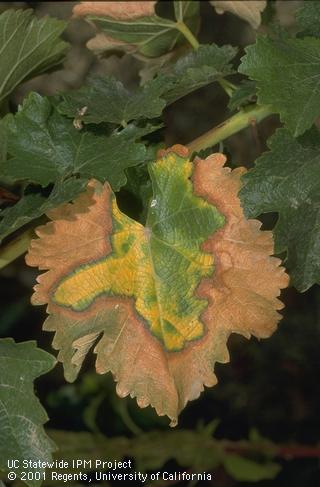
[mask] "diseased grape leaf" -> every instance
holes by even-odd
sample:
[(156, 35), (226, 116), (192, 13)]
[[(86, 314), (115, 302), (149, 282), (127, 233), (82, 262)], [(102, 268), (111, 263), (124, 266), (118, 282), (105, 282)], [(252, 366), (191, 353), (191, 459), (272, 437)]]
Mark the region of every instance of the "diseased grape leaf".
[(0, 211), (0, 242), (4, 238), (24, 225), (46, 213), (47, 211), (73, 199), (82, 191), (83, 191), (88, 181), (84, 179), (69, 178), (68, 180), (56, 183), (53, 189), (48, 197), (43, 196), (43, 194), (39, 192), (33, 193), (27, 193), (13, 206)]
[(244, 186), (239, 194), (248, 217), (253, 217), (262, 213), (279, 212), (279, 219), (274, 230), (276, 253), (287, 252), (287, 267), (290, 272), (291, 283), (301, 291), (305, 291), (316, 282), (320, 283), (320, 161), (320, 136), (316, 128), (298, 139), (294, 139), (287, 129), (279, 129), (271, 138), (268, 143), (270, 151), (262, 155), (256, 162), (256, 166), (243, 177)]
[(316, 118), (320, 115), (320, 39), (313, 38), (293, 39), (287, 37), (274, 39), (262, 36), (258, 36), (256, 43), (246, 48), (246, 54), (242, 59), (239, 71), (257, 82), (257, 88), (258, 102), (262, 104), (270, 104), (275, 112), (280, 113), (281, 119), (294, 136), (300, 135), (311, 127)]
[(273, 252), (272, 232), (260, 232), (260, 221), (245, 221), (237, 194), (244, 169), (231, 170), (223, 167), (226, 158), (221, 154), (215, 154), (205, 160), (188, 161), (187, 148), (177, 145), (148, 166), (154, 190), (145, 227), (120, 212), (109, 185), (91, 181), (87, 192), (79, 196), (74, 202), (49, 212), (51, 222), (36, 231), (40, 238), (32, 241), (26, 263), (49, 271), (39, 277), (33, 304), (48, 304), (49, 316), (44, 326), (45, 330), (55, 331), (54, 347), (60, 350), (58, 358), (63, 362), (67, 381), (75, 380), (85, 357), (92, 346), (97, 356), (96, 367), (98, 373), (112, 372), (117, 382), (117, 391), (121, 398), (129, 394), (136, 397), (140, 407), (152, 405), (160, 415), (168, 415), (172, 425), (176, 424), (178, 414), (189, 400), (197, 398), (205, 386), (215, 385), (214, 363), (228, 361), (226, 342), (232, 331), (247, 336), (267, 337), (273, 332), (280, 317), (276, 310), (283, 306), (277, 298), (280, 289), (287, 285), (287, 276), (279, 265), (281, 261), (270, 256)]
[(244, 80), (235, 90), (232, 94), (229, 101), (228, 106), (229, 110), (234, 110), (238, 109), (243, 106), (253, 102), (256, 95), (256, 85), (254, 81), (248, 80)]
[[(155, 2), (132, 2), (124, 4), (123, 2), (82, 2), (74, 7), (73, 11), (75, 15), (84, 16), (90, 21), (94, 22), (101, 31), (107, 36), (106, 40), (109, 42), (116, 42), (120, 48), (122, 43), (125, 43), (123, 47), (126, 51), (129, 46), (131, 51), (137, 51), (141, 54), (148, 57), (156, 57), (172, 50), (177, 43), (186, 42), (185, 38), (180, 32), (178, 23), (166, 18), (159, 17), (155, 12), (154, 8)], [(197, 30), (199, 21), (198, 16), (199, 2), (195, 1), (174, 2), (181, 5), (175, 7), (175, 11), (179, 10), (179, 14), (183, 15), (183, 22), (193, 31)]]
[(258, 28), (261, 22), (261, 13), (265, 8), (267, 4), (267, 0), (240, 0), (211, 0), (210, 3), (214, 6), (217, 13), (222, 14), (225, 12), (229, 12), (237, 16), (250, 23), (250, 24), (254, 29)]
[(76, 91), (62, 95), (64, 101), (60, 103), (58, 109), (61, 113), (73, 118), (77, 117), (79, 110), (86, 106), (85, 112), (81, 119), (84, 123), (94, 123), (109, 122), (117, 124), (123, 124), (134, 120), (150, 118), (154, 118), (160, 116), (166, 104), (165, 100), (161, 96), (166, 89), (165, 84), (154, 81), (147, 84), (134, 92), (130, 92), (125, 88), (121, 82), (112, 77), (107, 77), (98, 76), (87, 79), (87, 84)]
[[(56, 449), (54, 444), (46, 435), (42, 425), (49, 420), (46, 413), (34, 393), (33, 381), (53, 368), (56, 362), (55, 357), (36, 347), (36, 343), (31, 341), (16, 344), (12, 339), (0, 339), (0, 435), (1, 439), (0, 446), (0, 470), (8, 471), (8, 460), (19, 460), (20, 464), (14, 471), (20, 478), (21, 472), (25, 470), (22, 465), (22, 460), (43, 461), (47, 462), (52, 461), (52, 452)], [(26, 484), (32, 487), (39, 486), (42, 482), (38, 480), (27, 480)], [(36, 471), (44, 471), (40, 467)]]
[(237, 53), (237, 49), (231, 46), (227, 45), (220, 47), (214, 44), (210, 45), (202, 45), (195, 51), (191, 52), (178, 60), (169, 72), (161, 74), (156, 79), (161, 79), (163, 83), (167, 86), (167, 90), (163, 95), (168, 104), (173, 102), (189, 93), (223, 77), (233, 73), (233, 69), (230, 63)]
[(9, 177), (14, 181), (24, 180), (46, 186), (50, 183), (78, 174), (83, 178), (95, 177), (101, 181), (108, 181), (116, 192), (126, 183), (125, 168), (138, 164), (146, 160), (146, 149), (144, 144), (135, 141), (154, 129), (149, 127), (140, 128), (130, 125), (121, 131), (115, 131), (108, 136), (96, 135), (88, 131), (76, 129), (70, 120), (60, 115), (51, 104), (49, 100), (35, 93), (31, 93), (25, 101), (22, 107), (15, 115), (9, 114), (4, 118), (7, 140), (7, 150), (12, 157), (0, 164), (0, 169), (3, 175)]
[(93, 15), (102, 16), (109, 16), (117, 20), (130, 21), (138, 18), (150, 16), (154, 15), (154, 8), (156, 1), (152, 0), (147, 2), (143, 1), (124, 2), (114, 1), (82, 1), (76, 4), (73, 9), (74, 15), (79, 16)]
[(16, 10), (10, 9), (3, 12), (0, 16), (0, 102), (9, 95), (18, 84), (32, 76), (36, 76), (61, 63), (64, 58), (68, 44), (60, 39), (59, 37), (66, 27), (66, 22), (49, 17), (38, 19), (34, 16), (32, 10)]
[(302, 32), (298, 35), (320, 37), (320, 5), (319, 1), (308, 0), (307, 2), (304, 2), (302, 6), (297, 10), (296, 15), (296, 19), (300, 29)]

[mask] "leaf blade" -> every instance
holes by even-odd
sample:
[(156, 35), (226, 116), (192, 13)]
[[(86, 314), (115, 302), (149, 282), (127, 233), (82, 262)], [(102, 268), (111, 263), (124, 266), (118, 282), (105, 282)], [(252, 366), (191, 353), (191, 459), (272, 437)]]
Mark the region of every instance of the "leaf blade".
[(274, 231), (277, 252), (287, 252), (287, 266), (290, 272), (292, 283), (298, 290), (303, 292), (315, 283), (320, 281), (320, 264), (318, 256), (320, 248), (319, 213), (320, 174), (319, 169), (319, 156), (320, 138), (316, 129), (295, 140), (287, 129), (279, 129), (271, 139), (268, 144), (270, 151), (260, 157), (256, 162), (256, 166), (244, 176), (244, 186), (240, 193), (240, 197), (248, 216), (255, 216), (262, 213), (279, 212), (279, 219)]
[[(159, 414), (169, 416), (172, 425), (176, 425), (178, 413), (188, 401), (197, 398), (205, 385), (212, 386), (217, 382), (213, 370), (215, 362), (228, 360), (226, 341), (232, 330), (247, 336), (267, 337), (273, 332), (279, 319), (277, 311), (283, 305), (278, 301), (279, 289), (287, 285), (287, 276), (279, 266), (280, 261), (271, 257), (273, 246), (271, 232), (261, 232), (259, 221), (244, 221), (237, 194), (243, 170), (222, 169), (225, 159), (223, 155), (216, 154), (204, 161), (196, 159), (194, 171), (184, 148), (176, 145), (172, 150), (164, 151), (157, 161), (150, 166), (154, 195), (145, 227), (120, 212), (109, 186), (92, 181), (87, 191), (71, 204), (50, 212), (51, 223), (37, 230), (39, 239), (32, 242), (27, 259), (27, 264), (49, 270), (39, 277), (32, 303), (41, 304), (49, 302), (49, 316), (44, 326), (46, 330), (56, 332), (55, 345), (59, 350), (59, 360), (63, 362), (67, 380), (74, 381), (85, 357), (92, 347), (97, 355), (96, 368), (98, 373), (112, 372), (118, 384), (117, 391), (120, 396), (136, 396), (139, 407), (154, 406)], [(226, 255), (231, 255), (235, 264), (231, 267)], [(63, 252), (55, 251), (63, 240)]]
[[(259, 35), (255, 44), (246, 48), (246, 55), (242, 58), (239, 71), (257, 82), (258, 102), (262, 104), (270, 104), (276, 112), (280, 113), (281, 119), (295, 136), (299, 136), (312, 126), (313, 122), (320, 113), (320, 87), (319, 78), (320, 54), (320, 39), (313, 38), (297, 39), (273, 39)], [(295, 102), (291, 103), (293, 98)]]
[(261, 22), (261, 13), (265, 8), (267, 4), (266, 0), (253, 1), (255, 0), (246, 1), (242, 0), (241, 2), (237, 1), (229, 0), (210, 0), (211, 5), (215, 7), (217, 13), (221, 14), (227, 11), (235, 15), (248, 22), (254, 29), (258, 28)]
[(195, 90), (200, 88), (223, 77), (233, 73), (233, 69), (230, 63), (237, 51), (235, 48), (227, 45), (220, 47), (214, 44), (210, 45), (202, 45), (196, 50), (179, 59), (169, 73), (159, 74), (158, 78), (163, 80), (163, 83), (167, 83), (168, 89), (163, 95), (167, 102), (169, 104), (190, 93)]
[(296, 20), (298, 24), (301, 31), (298, 36), (311, 36), (320, 37), (320, 27), (319, 29), (320, 21), (320, 11), (319, 2), (310, 0), (307, 4), (303, 4), (296, 12)]
[[(22, 460), (43, 461), (52, 461), (51, 453), (55, 450), (55, 444), (44, 434), (43, 425), (48, 419), (45, 411), (34, 394), (33, 385), (33, 380), (51, 370), (56, 362), (53, 356), (42, 350), (37, 348), (35, 342), (16, 343), (11, 339), (0, 339), (0, 396), (2, 409), (0, 457), (0, 470), (8, 471), (7, 460), (18, 459), (20, 464), (16, 471), (19, 477), (23, 471)], [(32, 487), (41, 485), (41, 481), (33, 480), (27, 480), (26, 484)]]
[(0, 212), (0, 242), (6, 237), (15, 231), (27, 224), (43, 215), (49, 210), (75, 198), (79, 193), (85, 189), (86, 183), (86, 179), (77, 179), (73, 178), (62, 182), (57, 182), (48, 197), (44, 197), (41, 193), (28, 193), (23, 196), (18, 203), (11, 207), (5, 209)]
[(63, 95), (63, 102), (59, 104), (58, 108), (61, 113), (70, 117), (76, 118), (82, 107), (85, 107), (85, 112), (81, 119), (84, 123), (95, 123), (108, 122), (120, 125), (134, 120), (145, 119), (151, 119), (160, 116), (165, 106), (165, 101), (161, 97), (166, 87), (154, 82), (149, 83), (131, 93), (125, 89), (122, 83), (111, 77), (93, 77), (88, 79), (87, 85), (72, 93)]
[(0, 62), (1, 66), (0, 83), (0, 101), (6, 98), (13, 90), (20, 83), (31, 76), (37, 75), (61, 63), (64, 58), (68, 44), (59, 38), (66, 26), (66, 22), (52, 18), (46, 18), (39, 20), (34, 17), (31, 10), (7, 10), (0, 15), (0, 45), (2, 46), (0, 50)]
[(52, 106), (49, 100), (35, 93), (31, 93), (25, 101), (20, 111), (14, 115), (8, 114), (3, 121), (6, 134), (8, 152), (12, 157), (0, 163), (3, 174), (13, 181), (26, 181), (39, 184), (44, 187), (51, 183), (74, 176), (79, 175), (84, 178), (97, 177), (103, 181), (108, 180), (116, 192), (126, 183), (125, 168), (141, 163), (146, 157), (145, 145), (135, 141), (153, 129), (150, 125), (145, 128), (130, 126), (120, 132), (114, 132), (107, 136), (97, 135), (85, 130), (79, 131), (72, 125), (71, 121), (60, 115)]

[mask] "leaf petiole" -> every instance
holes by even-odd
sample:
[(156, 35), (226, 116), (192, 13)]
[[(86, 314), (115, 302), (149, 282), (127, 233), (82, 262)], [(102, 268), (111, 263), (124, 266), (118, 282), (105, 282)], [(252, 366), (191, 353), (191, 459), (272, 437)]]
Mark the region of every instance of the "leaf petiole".
[(194, 49), (196, 50), (198, 49), (200, 45), (198, 41), (186, 24), (182, 21), (179, 21), (175, 23), (176, 27), (185, 37), (189, 42)]
[(234, 134), (247, 127), (250, 126), (253, 120), (258, 123), (268, 116), (274, 113), (273, 109), (268, 105), (259, 105), (255, 104), (249, 108), (244, 108), (236, 114), (191, 142), (187, 146), (191, 153), (200, 151), (211, 147), (215, 145)]
[(35, 234), (33, 229), (29, 229), (23, 233), (3, 247), (0, 251), (0, 269), (3, 268), (26, 252), (29, 246), (31, 239), (34, 238)]
[(218, 80), (218, 82), (220, 85), (222, 87), (229, 97), (231, 97), (234, 91), (236, 90), (237, 86), (232, 83), (229, 81), (223, 78), (222, 78)]

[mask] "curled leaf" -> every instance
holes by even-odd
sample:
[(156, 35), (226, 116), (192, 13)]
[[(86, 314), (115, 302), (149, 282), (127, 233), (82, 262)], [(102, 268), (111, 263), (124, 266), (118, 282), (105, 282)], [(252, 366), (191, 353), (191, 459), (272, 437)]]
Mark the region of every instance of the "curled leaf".
[[(88, 42), (88, 47), (101, 53), (114, 49), (129, 52), (137, 57), (142, 56), (149, 58), (157, 57), (171, 51), (178, 44), (185, 42), (184, 36), (181, 32), (180, 25), (172, 20), (158, 16), (155, 11), (155, 1), (139, 2), (115, 1), (111, 2), (82, 2), (74, 7), (73, 11), (75, 16), (85, 16), (88, 21), (93, 22), (104, 36), (100, 36)], [(199, 21), (199, 1), (176, 2), (179, 18), (179, 22), (184, 22), (193, 33), (198, 29)]]
[(98, 373), (112, 372), (117, 382), (117, 392), (122, 397), (131, 394), (141, 407), (152, 405), (159, 415), (168, 415), (173, 426), (177, 423), (177, 417), (188, 401), (198, 397), (205, 386), (215, 385), (214, 364), (228, 361), (226, 342), (231, 332), (237, 332), (246, 336), (267, 337), (275, 330), (282, 304), (277, 298), (280, 288), (286, 287), (288, 279), (278, 259), (271, 257), (273, 244), (271, 232), (262, 232), (258, 221), (245, 219), (237, 196), (244, 169), (231, 170), (223, 167), (226, 158), (221, 154), (214, 154), (205, 160), (196, 159), (194, 164), (189, 161), (186, 147), (177, 146), (161, 153), (159, 159), (149, 167), (153, 188), (146, 227), (121, 213), (109, 185), (91, 181), (86, 192), (73, 202), (48, 213), (52, 221), (36, 231), (40, 238), (32, 242), (27, 259), (28, 264), (48, 271), (39, 277), (33, 298), (33, 304), (48, 304), (49, 315), (43, 329), (56, 332), (53, 346), (60, 350), (58, 357), (64, 364), (66, 378), (71, 381), (75, 379), (86, 355), (93, 346), (97, 356), (96, 367)]
[(232, 13), (237, 16), (250, 23), (250, 24), (254, 29), (258, 28), (261, 22), (261, 13), (265, 8), (267, 4), (266, 0), (240, 0), (213, 0), (209, 2), (214, 6), (217, 13), (222, 15), (225, 11)]
[(150, 16), (155, 13), (154, 8), (156, 1), (90, 1), (88, 2), (84, 1), (76, 5), (73, 9), (74, 15), (79, 16), (95, 15), (102, 16), (108, 16), (118, 20), (128, 20), (145, 16)]
[[(138, 55), (137, 49), (135, 44), (126, 39), (126, 35), (121, 34), (121, 21), (128, 21), (127, 29), (129, 30), (129, 38), (131, 29), (135, 30), (135, 19), (145, 18), (145, 20), (155, 15), (154, 8), (156, 1), (133, 1), (129, 2), (125, 1), (112, 1), (108, 2), (100, 1), (95, 2), (81, 2), (75, 5), (73, 12), (74, 16), (89, 17), (106, 17), (110, 19), (110, 33), (98, 32), (96, 36), (87, 42), (87, 48), (91, 50), (98, 55), (102, 55), (111, 52), (118, 52), (129, 53), (134, 55)], [(120, 39), (116, 34), (112, 36), (114, 25), (120, 29)]]
[(122, 52), (127, 54), (134, 53), (136, 49), (134, 45), (129, 44), (123, 41), (117, 40), (105, 34), (100, 32), (94, 37), (88, 41), (86, 45), (89, 50), (93, 51), (96, 55), (101, 56), (109, 52)]

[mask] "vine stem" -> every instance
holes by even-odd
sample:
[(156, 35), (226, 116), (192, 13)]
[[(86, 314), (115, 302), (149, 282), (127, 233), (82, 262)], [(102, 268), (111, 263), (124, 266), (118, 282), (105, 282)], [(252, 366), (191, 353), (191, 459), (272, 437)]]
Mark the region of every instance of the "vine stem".
[(244, 108), (236, 114), (189, 143), (187, 146), (191, 153), (198, 152), (201, 150), (209, 148), (215, 145), (234, 134), (249, 126), (253, 123), (258, 123), (268, 116), (274, 113), (269, 105), (257, 105), (257, 104), (248, 108)]
[(225, 79), (222, 78), (217, 80), (221, 87), (222, 87), (230, 98), (237, 87), (237, 86)]
[(22, 255), (26, 252), (29, 246), (31, 239), (35, 237), (34, 229), (29, 229), (14, 239), (2, 248), (0, 254), (0, 269), (4, 268), (7, 265)]

